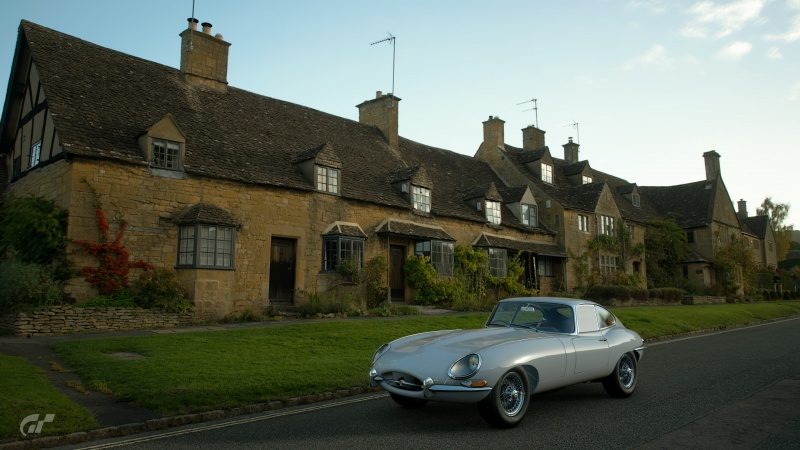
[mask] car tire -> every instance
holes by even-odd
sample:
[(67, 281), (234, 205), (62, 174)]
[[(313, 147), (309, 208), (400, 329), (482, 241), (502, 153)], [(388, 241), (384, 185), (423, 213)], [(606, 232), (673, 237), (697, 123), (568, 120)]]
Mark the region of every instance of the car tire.
[(637, 364), (635, 356), (630, 353), (626, 353), (618, 360), (612, 373), (602, 380), (603, 387), (610, 396), (617, 398), (624, 398), (632, 395), (636, 387), (638, 380)]
[(390, 393), (391, 398), (399, 405), (405, 408), (410, 409), (418, 409), (424, 407), (428, 400), (404, 396), (393, 393)]
[(518, 369), (512, 369), (505, 373), (500, 379), (492, 390), (489, 396), (477, 404), (481, 416), (490, 424), (499, 428), (510, 428), (516, 426), (523, 418), (529, 406), (530, 400), (530, 393), (528, 380), (524, 372)]

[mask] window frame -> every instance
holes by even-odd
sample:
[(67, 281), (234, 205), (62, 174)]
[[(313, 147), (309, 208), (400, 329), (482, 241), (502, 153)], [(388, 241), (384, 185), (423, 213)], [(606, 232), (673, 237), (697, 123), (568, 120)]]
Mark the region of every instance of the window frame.
[(601, 215), (600, 224), (600, 233), (604, 235), (613, 236), (615, 231), (615, 219), (613, 216)]
[[(328, 166), (317, 164), (315, 164), (315, 184), (317, 192), (321, 192), (334, 195), (339, 195), (341, 190), (341, 173), (340, 169)], [(335, 179), (335, 183), (331, 181)]]
[(40, 138), (36, 143), (32, 144), (30, 148), (29, 153), (28, 165), (27, 170), (33, 169), (40, 164), (41, 160), (42, 141)]
[(424, 187), (411, 184), (411, 192), (412, 206), (414, 210), (426, 213), (430, 213), (431, 207), (432, 193), (430, 189)]
[(496, 248), (492, 247), (487, 249), (489, 271), (492, 276), (504, 278), (508, 273), (508, 251), (504, 248)]
[(639, 194), (634, 192), (635, 193), (632, 193), (631, 199), (633, 206), (639, 208), (641, 205), (641, 199)]
[(589, 231), (589, 226), (588, 215), (582, 214), (578, 214), (578, 229), (580, 232), (584, 232), (588, 233)]
[(549, 184), (553, 184), (553, 165), (545, 163), (541, 163), (541, 180)]
[(489, 200), (484, 201), (485, 216), (487, 221), (491, 224), (496, 225), (500, 225), (502, 221), (502, 212), (501, 210), (502, 206), (500, 202)]
[[(335, 235), (324, 235), (323, 239), (321, 272), (337, 272), (341, 261), (352, 258), (354, 254), (359, 269), (363, 268), (364, 254), (365, 238), (349, 236)], [(329, 264), (329, 244), (335, 244), (335, 260), (333, 264)], [(343, 257), (343, 251), (348, 250), (351, 257)], [(346, 249), (342, 244), (347, 244), (350, 249)], [(356, 243), (359, 247), (356, 252)]]
[(449, 241), (433, 240), (422, 241), (416, 242), (414, 250), (416, 256), (427, 256), (439, 275), (442, 276), (452, 276), (454, 267), (454, 243)]
[(582, 184), (589, 184), (593, 183), (593, 177), (591, 176), (582, 175)]
[[(183, 144), (179, 142), (161, 138), (151, 138), (151, 152), (150, 165), (152, 168), (176, 171), (182, 171), (183, 166), (182, 155), (182, 151), (181, 147)], [(163, 146), (163, 164), (159, 164), (159, 160), (160, 158), (156, 149), (159, 144)], [(167, 162), (171, 155), (173, 159), (172, 167), (167, 167)], [(169, 154), (170, 150), (175, 150), (174, 156)]]
[(550, 257), (537, 255), (536, 260), (536, 272), (538, 277), (554, 277), (554, 267), (553, 258)]
[[(179, 226), (177, 255), (176, 268), (212, 269), (217, 270), (235, 270), (235, 258), (236, 228), (231, 226), (197, 223), (195, 224), (184, 224)], [(208, 252), (202, 252), (203, 228), (214, 228), (215, 232), (213, 252), (210, 252), (214, 263), (210, 265), (201, 263), (201, 253), (210, 253)], [(228, 240), (218, 238), (219, 230), (230, 231), (230, 239)], [(219, 245), (220, 242), (224, 243), (229, 242), (230, 246), (228, 254), (224, 253), (224, 248), (220, 250)], [(191, 262), (184, 262), (183, 255), (191, 255)], [(190, 228), (192, 231), (192, 236), (187, 238), (184, 233)], [(223, 259), (223, 264), (216, 264), (220, 255)], [(224, 264), (225, 256), (227, 256), (229, 264)]]
[(521, 220), (522, 224), (533, 227), (538, 227), (538, 205), (534, 204), (521, 203), (520, 208)]

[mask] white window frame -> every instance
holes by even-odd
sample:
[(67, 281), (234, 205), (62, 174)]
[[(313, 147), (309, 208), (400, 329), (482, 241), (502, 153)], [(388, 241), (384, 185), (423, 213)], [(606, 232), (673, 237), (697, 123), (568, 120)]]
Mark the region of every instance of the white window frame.
[[(179, 142), (162, 139), (153, 138), (151, 145), (152, 156), (150, 162), (152, 167), (160, 169), (179, 171), (182, 170), (181, 147), (182, 144)], [(156, 150), (161, 147), (160, 151)]]
[(40, 163), (42, 144), (42, 140), (40, 139), (30, 147), (28, 165), (28, 169), (32, 169)]
[(507, 277), (507, 269), (508, 257), (507, 250), (502, 248), (488, 248), (488, 258), (489, 270), (491, 274), (496, 277)]
[(420, 256), (426, 256), (430, 258), (431, 263), (434, 267), (439, 275), (444, 276), (452, 276), (454, 265), (454, 246), (453, 242), (445, 241), (432, 240), (428, 241), (423, 241), (415, 243), (415, 255)]
[(584, 214), (578, 214), (578, 230), (582, 232), (589, 232), (589, 223), (588, 216)]
[(541, 179), (545, 182), (551, 184), (553, 183), (553, 166), (545, 163), (541, 163)]
[(412, 196), (412, 201), (413, 209), (422, 212), (429, 213), (431, 209), (431, 190), (420, 186), (413, 185), (411, 186)]
[(341, 173), (339, 169), (320, 165), (316, 165), (316, 186), (318, 191), (333, 194), (339, 194), (341, 181)]
[(640, 195), (637, 193), (632, 193), (632, 203), (634, 207), (640, 207), (641, 203)]
[(501, 203), (496, 201), (486, 200), (485, 203), (485, 210), (486, 220), (490, 223), (495, 225), (499, 225), (502, 221), (501, 212)]
[(615, 219), (611, 216), (601, 215), (600, 222), (600, 233), (604, 235), (613, 236), (615, 228)]
[(593, 178), (590, 176), (584, 176), (586, 175), (582, 176), (582, 184), (589, 184), (593, 182)]

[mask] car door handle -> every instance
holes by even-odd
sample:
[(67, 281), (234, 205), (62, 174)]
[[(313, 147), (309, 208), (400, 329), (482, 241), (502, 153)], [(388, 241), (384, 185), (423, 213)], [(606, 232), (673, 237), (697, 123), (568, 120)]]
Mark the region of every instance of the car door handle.
[(599, 341), (603, 342), (607, 341), (607, 338), (600, 338)]

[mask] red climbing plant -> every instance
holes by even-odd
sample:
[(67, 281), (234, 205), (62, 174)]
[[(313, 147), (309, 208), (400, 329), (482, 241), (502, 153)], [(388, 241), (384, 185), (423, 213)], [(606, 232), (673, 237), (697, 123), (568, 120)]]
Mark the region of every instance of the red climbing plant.
[(83, 248), (85, 254), (91, 255), (97, 259), (99, 266), (84, 266), (80, 271), (82, 276), (103, 295), (108, 295), (128, 286), (128, 278), (131, 270), (137, 268), (147, 270), (153, 270), (153, 265), (141, 260), (130, 261), (130, 251), (121, 243), (128, 224), (120, 219), (115, 235), (111, 238), (110, 227), (105, 212), (100, 204), (98, 195), (88, 181), (84, 180), (95, 197), (95, 213), (100, 234), (100, 242), (93, 242), (81, 240), (73, 240), (72, 242)]

